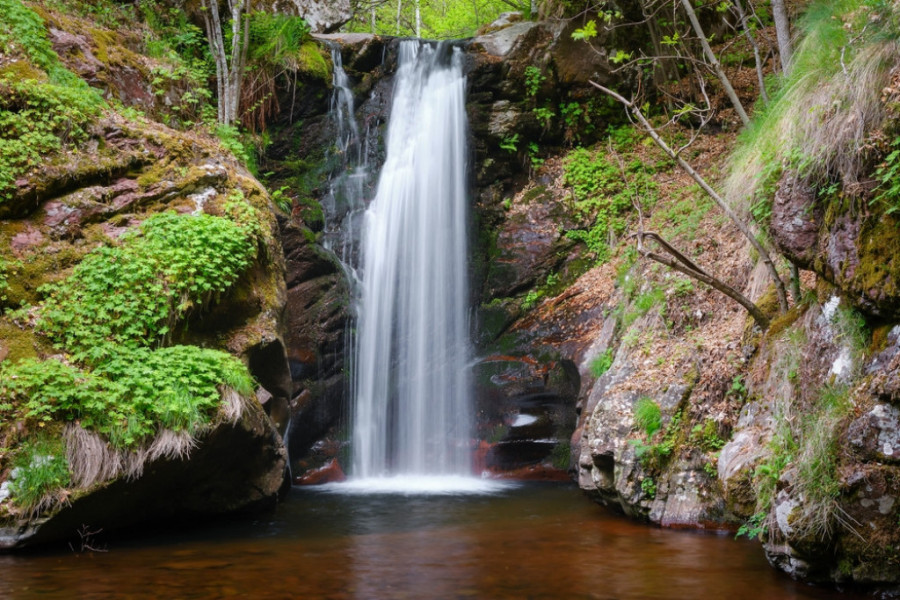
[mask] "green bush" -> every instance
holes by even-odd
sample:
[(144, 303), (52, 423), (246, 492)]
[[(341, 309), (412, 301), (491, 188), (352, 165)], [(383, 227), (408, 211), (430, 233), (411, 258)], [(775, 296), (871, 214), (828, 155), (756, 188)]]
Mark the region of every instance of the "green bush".
[(44, 80), (42, 74), (29, 67), (0, 75), (0, 202), (10, 199), (15, 189), (15, 181), (30, 169), (45, 163), (50, 155), (61, 150), (68, 144), (76, 144), (87, 138), (89, 125), (99, 113), (103, 104), (101, 97), (83, 81), (65, 68), (52, 48), (42, 19), (18, 0), (0, 0), (0, 44), (14, 57), (18, 55), (46, 73), (49, 80)]
[(16, 475), (11, 481), (12, 496), (16, 504), (25, 511), (35, 511), (49, 492), (63, 488), (69, 484), (70, 476), (63, 441), (59, 438), (43, 435), (24, 443), (17, 453), (13, 465)]
[(76, 422), (107, 437), (115, 448), (128, 448), (145, 441), (162, 429), (194, 433), (201, 424), (209, 421), (220, 405), (220, 386), (229, 387), (244, 395), (252, 393), (255, 385), (241, 361), (223, 352), (191, 346), (174, 346), (156, 350), (118, 348), (116, 355), (93, 371), (83, 370), (55, 359), (43, 361), (27, 359), (14, 364), (0, 363), (0, 416), (4, 422), (20, 422), (32, 433), (53, 422)]
[(37, 320), (37, 329), (48, 336), (58, 347), (73, 353), (74, 360), (97, 364), (121, 351), (119, 347), (136, 348), (164, 340), (177, 320), (197, 305), (205, 303), (232, 285), (255, 257), (256, 243), (245, 228), (227, 219), (204, 214), (183, 216), (172, 213), (162, 213), (149, 217), (137, 231), (122, 237), (121, 245), (104, 247), (89, 253), (66, 280), (43, 287), (42, 291), (48, 295)]
[[(569, 230), (565, 236), (571, 240), (584, 243), (588, 251), (601, 263), (609, 259), (609, 244), (625, 231), (626, 224), (625, 219), (632, 207), (633, 201), (637, 200), (647, 205), (654, 204), (658, 187), (650, 175), (653, 167), (633, 159), (623, 166), (618, 164), (615, 155), (610, 155), (603, 151), (594, 151), (579, 147), (569, 153), (564, 160), (564, 182), (572, 188), (575, 212), (578, 216), (590, 223), (589, 227)], [(626, 147), (631, 143), (626, 135), (615, 129), (616, 135), (609, 140)]]
[(662, 416), (661, 409), (658, 403), (651, 398), (646, 396), (638, 399), (634, 406), (634, 416), (636, 425), (642, 429), (649, 439), (661, 428), (662, 422)]
[(606, 350), (592, 360), (589, 366), (589, 370), (593, 376), (598, 378), (607, 372), (612, 365), (614, 358), (613, 348), (607, 348)]

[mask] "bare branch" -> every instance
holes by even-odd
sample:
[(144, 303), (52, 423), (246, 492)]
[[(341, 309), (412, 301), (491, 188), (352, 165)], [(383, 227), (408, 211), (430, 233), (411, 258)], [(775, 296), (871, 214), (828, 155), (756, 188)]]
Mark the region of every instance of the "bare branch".
[(788, 310), (787, 296), (784, 285), (772, 260), (767, 250), (745, 224), (722, 198), (706, 181), (702, 176), (661, 138), (656, 130), (649, 122), (636, 104), (617, 93), (591, 80), (591, 85), (623, 104), (640, 124), (643, 129), (664, 152), (678, 163), (681, 168), (696, 181), (701, 188), (706, 192), (735, 224), (741, 232), (754, 247), (763, 261), (775, 285), (780, 307), (783, 313)]

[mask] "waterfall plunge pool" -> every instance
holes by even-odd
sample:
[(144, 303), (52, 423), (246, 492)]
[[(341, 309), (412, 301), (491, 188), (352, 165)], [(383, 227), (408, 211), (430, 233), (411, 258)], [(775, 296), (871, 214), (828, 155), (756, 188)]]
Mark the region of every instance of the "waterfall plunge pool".
[(500, 599), (511, 598), (686, 599), (703, 598), (736, 600), (849, 599), (858, 597), (798, 583), (770, 567), (757, 543), (716, 534), (656, 529), (617, 516), (587, 499), (573, 485), (521, 483), (490, 495), (457, 495), (337, 494), (296, 487), (276, 510), (262, 518), (235, 518), (186, 530), (143, 531), (140, 539), (110, 540), (107, 552), (66, 552), (0, 556), (0, 597), (7, 599), (54, 598), (194, 598), (413, 599), (452, 598)]

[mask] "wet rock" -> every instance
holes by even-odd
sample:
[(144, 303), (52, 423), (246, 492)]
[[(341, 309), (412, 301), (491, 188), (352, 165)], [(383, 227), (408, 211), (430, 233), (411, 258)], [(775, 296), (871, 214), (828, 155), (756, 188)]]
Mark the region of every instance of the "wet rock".
[(578, 387), (578, 376), (574, 366), (569, 361), (549, 360), (538, 360), (529, 356), (515, 356), (493, 355), (483, 359), (474, 366), (477, 437), (487, 442), (482, 465), (486, 470), (496, 473), (508, 473), (530, 466), (543, 464), (541, 471), (567, 471), (569, 458), (569, 441), (574, 423), (574, 402)]
[(492, 298), (510, 297), (532, 286), (537, 282), (543, 282), (549, 273), (556, 270), (566, 258), (572, 243), (561, 234), (566, 225), (570, 225), (570, 218), (562, 207), (553, 200), (543, 187), (538, 186), (526, 194), (521, 204), (515, 206), (500, 226), (495, 239), (495, 254), (489, 266), (484, 294)]
[(335, 257), (311, 241), (302, 228), (286, 219), (281, 219), (281, 226), (286, 265), (287, 302), (286, 319), (288, 334), (286, 340), (292, 384), (291, 394), (291, 425), (288, 438), (293, 467), (299, 473), (300, 463), (311, 450), (314, 444), (336, 426), (344, 412), (344, 397), (345, 337), (349, 314), (349, 291), (339, 264)]
[(345, 481), (346, 477), (337, 459), (333, 457), (327, 464), (317, 469), (307, 471), (300, 477), (295, 479), (296, 485), (319, 485), (327, 483), (335, 483)]
[(179, 518), (205, 518), (238, 510), (273, 504), (283, 483), (287, 457), (282, 441), (257, 401), (243, 400), (243, 411), (236, 422), (225, 418), (198, 436), (196, 445), (186, 457), (166, 456), (147, 460), (138, 476), (128, 477), (123, 474), (111, 480), (99, 483), (65, 501), (59, 501), (55, 508), (36, 519), (21, 519), (0, 528), (0, 549), (18, 548), (77, 538), (77, 533), (86, 526), (93, 530), (110, 530), (136, 524)]

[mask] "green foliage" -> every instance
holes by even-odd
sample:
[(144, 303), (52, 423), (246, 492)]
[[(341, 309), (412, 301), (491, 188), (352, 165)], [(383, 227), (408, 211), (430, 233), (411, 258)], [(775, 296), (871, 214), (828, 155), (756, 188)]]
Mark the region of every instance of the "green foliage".
[(589, 365), (589, 369), (593, 377), (597, 377), (598, 378), (607, 372), (612, 365), (614, 358), (614, 353), (612, 348), (607, 348), (606, 350), (594, 358)]
[(758, 465), (754, 473), (753, 483), (757, 498), (757, 509), (768, 514), (783, 472), (790, 468), (794, 474), (790, 483), (792, 496), (803, 499), (803, 503), (791, 515), (791, 525), (802, 535), (827, 535), (834, 525), (835, 517), (839, 519), (837, 501), (841, 493), (840, 479), (837, 471), (839, 458), (838, 443), (841, 426), (852, 410), (847, 387), (843, 385), (822, 387), (815, 404), (801, 415), (788, 415), (789, 408), (783, 408), (776, 416), (776, 431), (769, 445), (769, 454), (765, 462)]
[(726, 442), (718, 435), (718, 423), (712, 419), (707, 419), (701, 424), (695, 425), (691, 430), (690, 437), (690, 441), (705, 452), (715, 452), (722, 449)]
[(517, 152), (519, 139), (520, 137), (518, 133), (513, 134), (502, 139), (500, 144), (500, 148), (508, 152), (513, 153)]
[(610, 144), (614, 144), (612, 152), (594, 151), (579, 147), (570, 152), (563, 161), (565, 172), (563, 181), (573, 189), (575, 213), (592, 224), (585, 229), (573, 229), (566, 232), (568, 238), (585, 244), (589, 253), (602, 263), (609, 258), (610, 242), (623, 233), (626, 225), (625, 218), (635, 200), (640, 200), (651, 205), (656, 200), (657, 186), (651, 175), (653, 166), (638, 160), (631, 160), (623, 164), (617, 164), (618, 151), (627, 151), (631, 142), (631, 136), (615, 130), (610, 135)]
[[(731, 161), (730, 174), (725, 186), (729, 197), (744, 208), (755, 207), (756, 218), (765, 218), (770, 209), (767, 204), (784, 169), (796, 171), (816, 187), (847, 183), (853, 185), (865, 175), (860, 169), (868, 168), (876, 146), (868, 136), (883, 126), (885, 117), (881, 94), (888, 81), (895, 54), (893, 43), (900, 31), (897, 4), (862, 0), (831, 0), (813, 2), (798, 23), (805, 36), (796, 49), (791, 73), (771, 102), (757, 114), (743, 133)], [(886, 160), (881, 175), (887, 176), (891, 166)], [(882, 190), (890, 204), (890, 184)], [(860, 120), (853, 128), (846, 127), (846, 122)]]
[(68, 144), (76, 144), (88, 138), (88, 126), (101, 110), (103, 100), (79, 78), (65, 68), (52, 48), (42, 19), (18, 0), (0, 0), (0, 46), (6, 48), (10, 56), (20, 56), (47, 74), (47, 80), (43, 79), (43, 72), (28, 67), (0, 75), (0, 202), (9, 199), (15, 191), (15, 180), (28, 171), (46, 162), (49, 156), (60, 151)]
[(373, 25), (371, 10), (358, 10), (354, 19), (343, 27), (343, 31), (368, 33), (408, 37), (415, 36), (415, 4), (419, 5), (422, 25), (421, 30), (422, 37), (428, 39), (444, 39), (473, 37), (477, 31), (492, 23), (502, 13), (514, 9), (514, 5), (527, 16), (530, 12), (530, 3), (522, 0), (494, 0), (438, 1), (422, 0), (416, 3), (399, 0), (386, 0), (382, 2), (373, 3), (375, 16)]
[(102, 247), (92, 252), (77, 266), (70, 277), (43, 290), (49, 296), (40, 311), (37, 327), (59, 347), (72, 352), (75, 359), (95, 364), (112, 356), (123, 346), (130, 348), (146, 346), (165, 338), (177, 320), (197, 304), (207, 301), (233, 284), (255, 256), (256, 242), (248, 228), (227, 219), (208, 215), (180, 216), (174, 213), (161, 213), (148, 218), (137, 232), (124, 236), (118, 246)]
[(571, 36), (574, 41), (588, 41), (597, 36), (597, 26), (595, 20), (590, 20), (581, 28), (579, 28), (572, 32)]
[(641, 479), (641, 490), (648, 498), (653, 499), (656, 497), (657, 490), (657, 486), (654, 479), (648, 476)]
[(249, 58), (251, 62), (258, 65), (266, 63), (271, 65), (287, 67), (299, 68), (299, 58), (303, 44), (309, 39), (310, 27), (304, 19), (299, 17), (263, 12), (254, 12), (252, 16), (250, 26), (250, 37)]
[(632, 303), (629, 310), (625, 314), (623, 318), (623, 325), (627, 327), (640, 317), (644, 315), (654, 308), (665, 304), (666, 298), (664, 290), (661, 287), (651, 286), (648, 290), (638, 295)]
[(224, 147), (233, 154), (239, 160), (252, 172), (256, 173), (256, 158), (253, 152), (250, 144), (245, 143), (240, 131), (236, 126), (218, 124), (214, 132)]
[(530, 65), (525, 67), (524, 71), (525, 85), (527, 95), (532, 97), (536, 95), (544, 81), (546, 81), (546, 76), (542, 73), (540, 69), (532, 65)]
[(271, 191), (270, 195), (273, 203), (281, 210), (286, 213), (291, 214), (293, 200), (283, 192), (289, 189), (289, 186), (283, 186), (275, 190)]
[(47, 494), (65, 487), (69, 483), (70, 477), (64, 446), (61, 439), (45, 435), (41, 435), (25, 442), (17, 451), (13, 464), (15, 475), (10, 484), (13, 500), (22, 510), (29, 512), (36, 509)]
[(6, 400), (0, 407), (0, 414), (6, 422), (17, 421), (31, 431), (55, 421), (78, 422), (84, 427), (105, 435), (113, 446), (120, 448), (132, 447), (150, 438), (162, 429), (193, 433), (214, 415), (220, 403), (219, 386), (227, 386), (247, 396), (255, 387), (243, 363), (224, 352), (192, 346), (174, 346), (158, 349), (119, 347), (117, 354), (92, 371), (86, 371), (54, 359), (43, 361), (28, 359), (14, 364), (0, 363), (0, 397)]
[(553, 110), (547, 107), (540, 107), (532, 109), (532, 111), (538, 120), (545, 129), (549, 127), (550, 123), (556, 114)]
[(768, 530), (766, 523), (768, 514), (764, 511), (760, 511), (751, 516), (744, 524), (740, 526), (736, 534), (735, 539), (744, 536), (751, 539), (762, 539), (766, 534)]
[(635, 422), (644, 432), (649, 439), (661, 428), (662, 413), (659, 404), (649, 397), (644, 396), (638, 399), (634, 406), (634, 414)]
[[(135, 18), (134, 6), (129, 3), (123, 3), (117, 0), (42, 0), (42, 4), (57, 11), (89, 19), (98, 24), (111, 29), (116, 29), (127, 26), (134, 22)], [(149, 0), (141, 0), (141, 5)]]
[(26, 6), (19, 0), (0, 0), (0, 13), (3, 17), (0, 21), (0, 43), (11, 56), (22, 52), (33, 65), (46, 72), (53, 84), (64, 87), (87, 88), (86, 84), (62, 65), (47, 35), (45, 24), (38, 14)]

